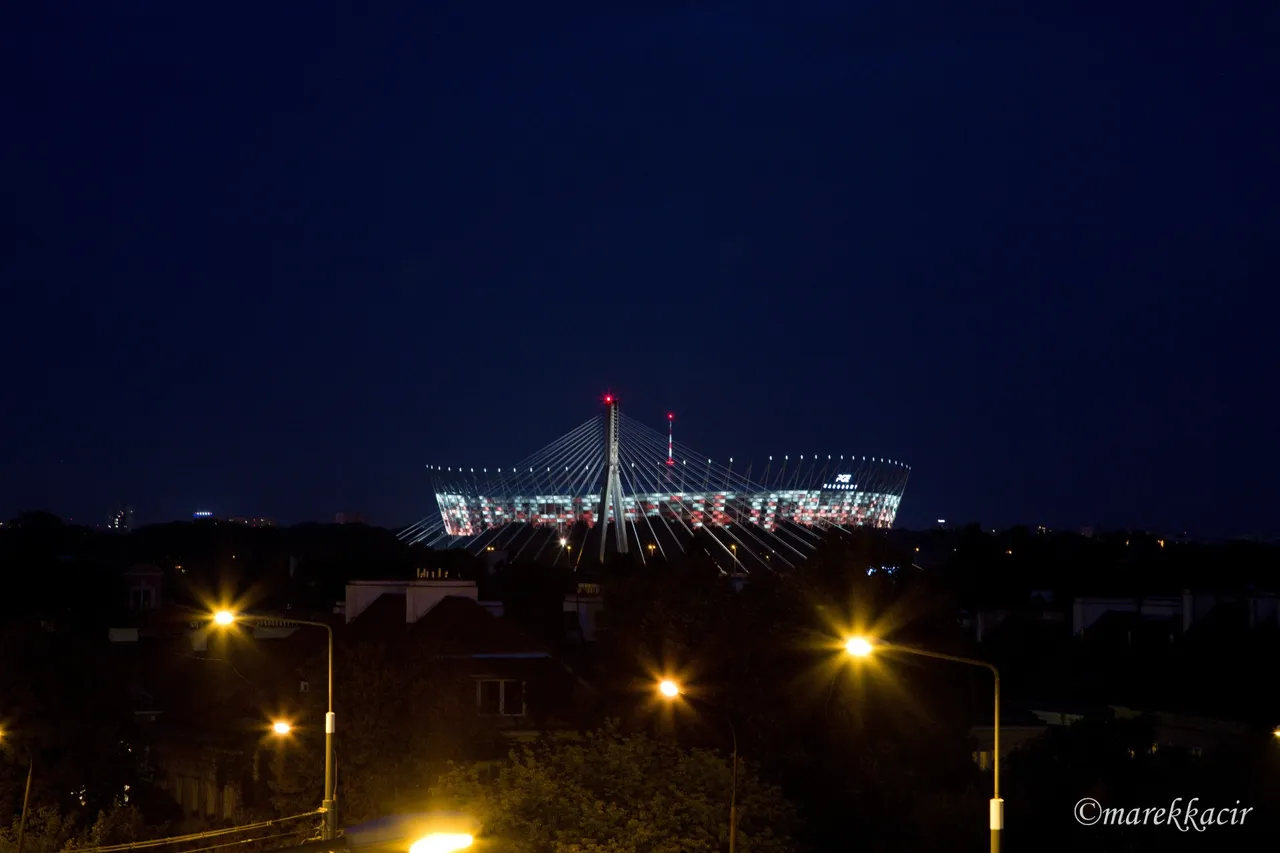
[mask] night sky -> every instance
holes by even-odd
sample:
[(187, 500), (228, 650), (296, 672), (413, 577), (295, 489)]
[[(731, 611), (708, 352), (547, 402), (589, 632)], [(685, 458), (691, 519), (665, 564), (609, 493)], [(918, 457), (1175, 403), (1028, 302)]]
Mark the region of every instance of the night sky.
[(510, 465), (597, 413), (605, 390), (619, 394), (624, 412), (658, 427), (675, 411), (677, 439), (716, 459), (807, 453), (876, 454), (914, 466), (898, 522), (1131, 526), (1214, 535), (1276, 532), (1276, 317), (1280, 256), (1280, 3), (1060, 3), (643, 2), (88, 2), (20, 3), (0, 14), (0, 150), (6, 170), (0, 201), (0, 518), (38, 507), (94, 525), (123, 500), (146, 522), (188, 517), (194, 509), (299, 521), (358, 511), (381, 524), (408, 522), (434, 509), (425, 464)]

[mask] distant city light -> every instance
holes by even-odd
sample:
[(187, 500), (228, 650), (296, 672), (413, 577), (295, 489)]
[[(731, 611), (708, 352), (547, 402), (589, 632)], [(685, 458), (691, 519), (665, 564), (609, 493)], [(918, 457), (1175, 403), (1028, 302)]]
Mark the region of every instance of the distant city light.
[(211, 517), (213, 512), (207, 511), (197, 511), (193, 513), (193, 517), (200, 518)]

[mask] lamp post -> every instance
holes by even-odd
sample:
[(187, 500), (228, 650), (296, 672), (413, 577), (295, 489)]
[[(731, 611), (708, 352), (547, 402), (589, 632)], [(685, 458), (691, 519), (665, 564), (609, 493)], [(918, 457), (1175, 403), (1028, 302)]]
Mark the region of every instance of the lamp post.
[[(325, 622), (288, 618), (267, 617), (232, 613), (223, 609), (214, 615), (213, 620), (216, 625), (225, 627), (237, 622), (252, 624), (267, 619), (293, 625), (324, 628), (328, 634), (327, 659), (327, 710), (325, 718), (325, 767), (324, 798), (321, 805), (324, 815), (322, 840), (333, 841), (337, 836), (335, 759), (334, 737), (336, 729), (336, 715), (334, 711), (334, 636), (332, 626)], [(277, 722), (273, 727), (277, 734), (287, 734), (290, 729)]]
[[(28, 811), (29, 799), (32, 782), (34, 763), (34, 756), (28, 743), (28, 772), (26, 778), (22, 808), (19, 824), (18, 834), (16, 842), (15, 853), (22, 853), (25, 831), (25, 827)], [(0, 728), (0, 741), (6, 738), (6, 732)]]
[(28, 765), (28, 771), (25, 784), (22, 811), (19, 824), (19, 830), (15, 849), (15, 853), (22, 853), (25, 831), (25, 827), (28, 811), (29, 797), (31, 788), (34, 762), (33, 757), (29, 756)]
[[(718, 712), (728, 726), (731, 737), (732, 746), (731, 763), (731, 793), (728, 835), (729, 853), (736, 853), (736, 833), (737, 815), (736, 804), (738, 757), (738, 744), (735, 727), (732, 719), (727, 713)], [(670, 680), (663, 680), (658, 685), (658, 692), (667, 702), (673, 702), (684, 694), (679, 684)], [(714, 711), (718, 711), (705, 703), (699, 702), (698, 704)], [(689, 697), (685, 696), (686, 701), (692, 702)]]
[(982, 668), (992, 672), (994, 683), (993, 751), (993, 796), (989, 805), (990, 853), (1000, 853), (1002, 844), (1003, 820), (1003, 800), (1000, 796), (999, 782), (1000, 738), (1000, 679), (998, 669), (989, 662), (912, 647), (880, 643), (863, 637), (850, 637), (845, 642), (844, 651), (851, 656), (862, 658), (870, 656), (881, 651), (904, 653)]

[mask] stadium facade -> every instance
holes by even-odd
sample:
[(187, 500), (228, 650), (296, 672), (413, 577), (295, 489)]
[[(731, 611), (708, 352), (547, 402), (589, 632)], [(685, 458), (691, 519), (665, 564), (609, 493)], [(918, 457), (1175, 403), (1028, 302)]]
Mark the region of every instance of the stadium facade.
[(576, 566), (588, 549), (602, 558), (611, 534), (614, 550), (651, 559), (700, 545), (747, 571), (747, 564), (794, 565), (828, 528), (892, 527), (911, 469), (902, 462), (876, 457), (835, 454), (770, 457), (753, 479), (751, 466), (719, 463), (673, 442), (670, 414), (666, 435), (620, 413), (617, 399), (608, 395), (604, 411), (514, 466), (484, 467), (429, 465), (439, 514), (404, 531), (403, 538), (437, 547), (519, 550), (524, 557), (546, 558), (546, 548), (566, 550), (565, 558)]

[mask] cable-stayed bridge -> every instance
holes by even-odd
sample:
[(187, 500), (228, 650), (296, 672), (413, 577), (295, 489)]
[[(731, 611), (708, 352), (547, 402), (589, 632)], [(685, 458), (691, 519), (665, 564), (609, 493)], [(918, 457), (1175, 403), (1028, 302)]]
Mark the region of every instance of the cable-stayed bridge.
[(506, 551), (512, 559), (542, 560), (577, 566), (586, 560), (603, 560), (607, 552), (632, 554), (642, 561), (703, 549), (728, 571), (791, 567), (806, 557), (828, 528), (892, 527), (911, 468), (897, 460), (838, 454), (771, 457), (753, 475), (753, 466), (718, 462), (673, 441), (671, 414), (666, 435), (621, 413), (616, 397), (607, 396), (604, 411), (513, 466), (473, 467), (429, 465), (439, 512), (400, 533), (406, 541), (440, 547)]

